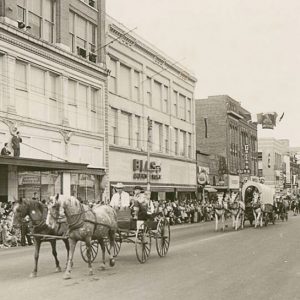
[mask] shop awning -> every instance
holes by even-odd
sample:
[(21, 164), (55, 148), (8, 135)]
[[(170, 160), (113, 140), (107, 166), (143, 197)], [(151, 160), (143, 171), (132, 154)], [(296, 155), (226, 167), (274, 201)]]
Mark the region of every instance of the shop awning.
[(196, 186), (177, 186), (175, 187), (177, 191), (178, 192), (196, 192), (197, 188)]
[(69, 162), (65, 161), (60, 161), (46, 160), (29, 158), (4, 156), (0, 156), (0, 165), (10, 165), (19, 167), (20, 169), (27, 170), (39, 171), (60, 170), (83, 170), (87, 169), (87, 164)]

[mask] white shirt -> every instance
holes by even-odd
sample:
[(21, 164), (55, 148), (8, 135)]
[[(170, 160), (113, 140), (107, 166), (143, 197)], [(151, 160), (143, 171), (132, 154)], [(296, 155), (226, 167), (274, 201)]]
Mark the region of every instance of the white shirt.
[(121, 194), (117, 193), (115, 193), (112, 197), (112, 198), (110, 202), (110, 206), (114, 207), (115, 208), (128, 208), (130, 205), (130, 197), (128, 193), (124, 191), (122, 191)]

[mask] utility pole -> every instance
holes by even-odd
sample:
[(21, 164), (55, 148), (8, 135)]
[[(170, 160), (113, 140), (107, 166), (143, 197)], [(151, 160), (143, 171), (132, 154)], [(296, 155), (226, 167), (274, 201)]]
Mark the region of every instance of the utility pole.
[(150, 192), (150, 152), (151, 148), (152, 134), (152, 121), (148, 115), (147, 121), (148, 127), (147, 125), (148, 131), (147, 129), (148, 134), (147, 143), (147, 191)]

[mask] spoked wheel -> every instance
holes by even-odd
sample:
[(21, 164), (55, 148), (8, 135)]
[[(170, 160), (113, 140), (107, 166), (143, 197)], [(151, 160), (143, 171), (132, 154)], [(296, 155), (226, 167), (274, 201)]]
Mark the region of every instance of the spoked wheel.
[(167, 253), (169, 248), (170, 242), (170, 225), (167, 219), (161, 219), (158, 224), (157, 227), (156, 242), (156, 246), (157, 252), (160, 257), (162, 257), (166, 256)]
[[(91, 261), (92, 263), (95, 259), (98, 253), (98, 251), (99, 245), (97, 240), (92, 240), (91, 243)], [(88, 262), (87, 251), (87, 247), (85, 242), (81, 241), (80, 244), (80, 252), (83, 259), (87, 264)]]
[[(121, 247), (122, 240), (121, 239), (121, 234), (118, 232), (116, 232), (115, 236), (115, 240), (113, 250), (113, 257), (117, 257), (120, 251)], [(108, 238), (105, 242), (105, 246), (108, 253), (109, 253), (110, 248), (110, 244)]]
[(148, 226), (147, 225), (143, 223), (138, 228), (136, 232), (135, 245), (136, 254), (137, 258), (140, 263), (145, 263), (149, 257), (151, 249), (151, 232)]

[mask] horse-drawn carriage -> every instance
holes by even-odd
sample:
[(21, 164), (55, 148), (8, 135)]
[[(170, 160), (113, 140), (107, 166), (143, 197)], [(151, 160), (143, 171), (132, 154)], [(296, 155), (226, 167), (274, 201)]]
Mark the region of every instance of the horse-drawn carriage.
[[(116, 257), (119, 253), (123, 243), (129, 243), (134, 244), (137, 258), (140, 263), (145, 263), (148, 259), (150, 255), (153, 238), (155, 241), (156, 249), (159, 256), (162, 257), (166, 256), (170, 243), (170, 226), (168, 221), (163, 215), (157, 220), (133, 220), (129, 209), (127, 210), (117, 212), (118, 224), (118, 230), (115, 235), (115, 239), (113, 251), (113, 256)], [(99, 245), (97, 240), (93, 240), (91, 245), (92, 249), (92, 261), (94, 261), (98, 252)], [(81, 242), (80, 247), (81, 255), (84, 261), (88, 262), (87, 253), (87, 248), (85, 242)], [(104, 242), (108, 251), (108, 239)]]
[(245, 220), (249, 221), (251, 226), (255, 220), (255, 228), (259, 223), (261, 227), (263, 222), (266, 227), (270, 221), (275, 225), (276, 215), (276, 210), (274, 206), (274, 193), (275, 195), (274, 189), (266, 185), (257, 182), (249, 181), (245, 183), (242, 189), (242, 197), (245, 204)]

